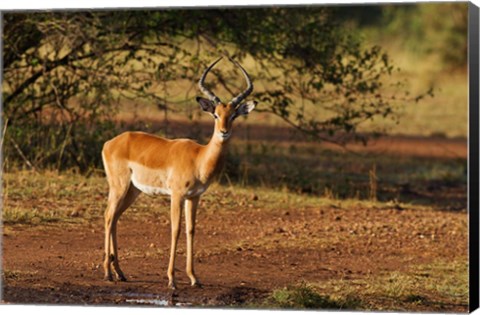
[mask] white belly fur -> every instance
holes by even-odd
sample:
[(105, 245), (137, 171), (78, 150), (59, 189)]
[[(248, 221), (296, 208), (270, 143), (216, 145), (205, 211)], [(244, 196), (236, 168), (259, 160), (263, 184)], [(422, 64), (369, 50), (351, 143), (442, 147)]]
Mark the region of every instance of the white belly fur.
[[(130, 163), (130, 167), (132, 171), (131, 177), (131, 181), (134, 186), (142, 192), (148, 195), (154, 196), (155, 195), (172, 195), (172, 191), (167, 184), (168, 180), (171, 175), (171, 170), (165, 170), (162, 171), (149, 169), (135, 163)], [(183, 192), (184, 196), (188, 198), (200, 196), (202, 194), (207, 190), (209, 183), (202, 183), (198, 182), (188, 190)]]
[(148, 186), (150, 185), (144, 185), (138, 182), (132, 174), (131, 179), (131, 180), (134, 186), (138, 189), (144, 193), (148, 195), (171, 195), (171, 190), (166, 188), (160, 187)]
[[(131, 178), (132, 182), (135, 187), (144, 193), (151, 196), (156, 195), (171, 195), (172, 193), (170, 189), (161, 187), (156, 187), (142, 184), (137, 181), (133, 175)], [(185, 195), (187, 197), (195, 197), (200, 195), (204, 193), (208, 187), (209, 186), (199, 185), (201, 186), (194, 187), (194, 188), (187, 191)]]
[(129, 162), (129, 166), (132, 172), (131, 175), (131, 181), (134, 186), (142, 192), (148, 195), (171, 195), (171, 191), (166, 184), (169, 176), (170, 171), (169, 169), (161, 170), (155, 170), (147, 168), (140, 164), (133, 162)]

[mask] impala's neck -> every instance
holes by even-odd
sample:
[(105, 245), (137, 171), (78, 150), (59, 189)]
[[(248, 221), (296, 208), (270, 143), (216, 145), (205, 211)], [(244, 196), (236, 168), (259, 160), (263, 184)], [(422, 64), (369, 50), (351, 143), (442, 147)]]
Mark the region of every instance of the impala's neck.
[(229, 139), (222, 140), (214, 133), (212, 137), (209, 142), (204, 148), (203, 154), (201, 160), (201, 172), (203, 181), (209, 181), (219, 172), (225, 155), (227, 150)]

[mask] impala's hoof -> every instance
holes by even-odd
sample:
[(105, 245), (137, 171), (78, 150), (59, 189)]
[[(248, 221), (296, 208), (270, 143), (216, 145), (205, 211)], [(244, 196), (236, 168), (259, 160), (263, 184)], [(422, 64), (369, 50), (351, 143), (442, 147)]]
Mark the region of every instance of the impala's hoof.
[(174, 282), (169, 282), (168, 287), (170, 290), (174, 291), (176, 290), (176, 286)]
[(123, 275), (118, 275), (117, 278), (118, 281), (125, 282), (127, 281), (127, 278)]
[(104, 280), (109, 282), (113, 282), (113, 277), (111, 274), (109, 275), (104, 276)]
[(203, 288), (203, 285), (199, 282), (198, 281), (191, 284), (191, 286), (195, 288)]

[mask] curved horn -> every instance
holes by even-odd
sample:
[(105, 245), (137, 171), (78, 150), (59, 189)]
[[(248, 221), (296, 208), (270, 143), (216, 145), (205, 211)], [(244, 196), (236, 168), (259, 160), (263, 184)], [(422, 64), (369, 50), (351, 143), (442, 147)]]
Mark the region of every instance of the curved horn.
[(220, 57), (209, 66), (203, 73), (199, 81), (199, 87), (202, 92), (212, 101), (216, 104), (221, 102), (221, 100), (214, 94), (204, 86), (204, 83), (206, 76), (208, 73), (223, 57)]
[(253, 85), (251, 80), (248, 74), (242, 66), (236, 61), (230, 58), (228, 59), (233, 63), (238, 67), (239, 67), (243, 74), (246, 80), (247, 84), (247, 88), (240, 94), (234, 98), (232, 99), (231, 104), (235, 106), (237, 105), (250, 94), (253, 90)]

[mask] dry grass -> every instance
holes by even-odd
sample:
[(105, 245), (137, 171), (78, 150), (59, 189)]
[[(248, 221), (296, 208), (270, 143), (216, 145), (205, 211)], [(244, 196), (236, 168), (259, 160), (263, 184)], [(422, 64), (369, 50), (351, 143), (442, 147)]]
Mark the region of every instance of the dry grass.
[[(3, 206), (2, 219), (5, 224), (38, 224), (52, 222), (76, 223), (86, 220), (95, 220), (103, 216), (103, 210), (106, 205), (108, 186), (104, 177), (100, 176), (92, 176), (88, 178), (74, 173), (62, 173), (47, 171), (39, 173), (30, 171), (18, 171), (3, 174)], [(254, 192), (249, 188), (225, 185), (215, 182), (201, 200), (207, 212), (232, 211), (241, 206), (253, 207), (252, 197), (258, 196), (254, 206), (268, 212), (285, 211), (293, 206), (300, 208), (329, 206), (340, 207), (347, 207), (351, 205), (367, 205), (391, 206), (391, 203), (373, 203), (368, 201), (354, 200), (336, 200), (327, 198), (295, 194), (285, 190), (277, 190), (259, 187)], [(169, 206), (169, 201), (167, 197), (159, 197), (153, 198), (142, 195), (135, 203), (129, 211), (132, 216), (143, 215), (147, 212), (154, 214), (168, 212)]]
[(358, 279), (338, 279), (320, 283), (302, 283), (273, 291), (262, 306), (270, 308), (275, 307), (303, 309), (307, 308), (324, 309), (338, 309), (388, 311), (405, 311), (413, 309), (429, 311), (434, 307), (442, 307), (442, 305), (468, 305), (468, 274), (466, 260), (459, 260), (447, 262), (441, 261), (418, 266), (406, 272), (391, 272), (380, 275), (376, 275)]
[(359, 279), (347, 279), (331, 281), (325, 283), (309, 284), (320, 294), (329, 293), (332, 299), (340, 300), (355, 297), (359, 302), (357, 308), (365, 310), (390, 310), (404, 311), (414, 307), (418, 310), (423, 309), (427, 311), (433, 307), (447, 304), (468, 305), (468, 266), (465, 259), (458, 259), (451, 261), (439, 261), (414, 267), (405, 272), (395, 271)]
[(20, 171), (16, 172), (3, 174), (3, 200), (2, 219), (5, 224), (36, 224), (54, 222), (74, 223), (80, 220), (98, 217), (102, 212), (98, 210), (98, 204), (106, 201), (106, 182), (100, 177), (94, 177), (86, 178), (78, 174), (50, 172), (36, 173), (29, 171)]

